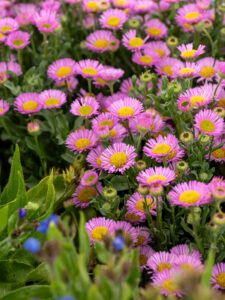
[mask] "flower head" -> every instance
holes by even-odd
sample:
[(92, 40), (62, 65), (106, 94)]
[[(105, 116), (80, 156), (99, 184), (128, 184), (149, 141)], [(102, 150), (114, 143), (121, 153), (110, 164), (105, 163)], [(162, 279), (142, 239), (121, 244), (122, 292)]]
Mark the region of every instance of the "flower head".
[(169, 56), (170, 55), (170, 51), (169, 48), (168, 48), (166, 43), (162, 41), (154, 41), (146, 43), (146, 48), (144, 49), (151, 49), (151, 50), (156, 52), (158, 55), (160, 59), (162, 59)]
[(138, 226), (137, 228), (136, 226), (137, 235), (137, 239), (136, 246), (144, 246), (148, 244), (151, 240), (150, 233), (149, 234), (149, 229), (148, 227), (144, 227)]
[(136, 99), (128, 97), (123, 98), (123, 99), (116, 101), (110, 105), (108, 109), (111, 114), (112, 114), (119, 119), (130, 119), (135, 117), (143, 111), (143, 107), (140, 101)]
[(67, 147), (71, 150), (75, 152), (81, 153), (88, 150), (93, 148), (96, 144), (98, 140), (97, 136), (96, 135), (92, 130), (84, 129), (80, 129), (70, 134), (67, 139), (66, 142)]
[(91, 201), (93, 197), (97, 197), (99, 195), (98, 192), (102, 192), (103, 189), (101, 184), (99, 182), (97, 185), (97, 188), (94, 186), (89, 186), (85, 185), (85, 186), (81, 184), (77, 187), (75, 192), (72, 196), (71, 203), (78, 207), (84, 208), (89, 206)]
[(212, 284), (215, 288), (224, 290), (225, 288), (225, 263), (221, 262), (222, 263), (217, 263), (213, 268), (211, 282)]
[(157, 272), (161, 272), (165, 270), (171, 270), (175, 265), (176, 256), (167, 252), (157, 252), (151, 256), (148, 261), (148, 265), (150, 269), (157, 273)]
[(98, 145), (97, 147), (91, 150), (87, 157), (87, 162), (95, 169), (103, 170), (102, 169), (102, 162), (100, 158), (102, 153), (103, 153), (104, 149), (102, 145)]
[(98, 180), (98, 175), (95, 171), (91, 170), (90, 170), (86, 172), (85, 173), (81, 179), (81, 184), (84, 186), (92, 186), (96, 184)]
[(40, 13), (36, 12), (33, 16), (33, 17), (35, 24), (40, 32), (46, 33), (50, 33), (54, 31), (59, 25), (59, 22), (57, 18), (56, 12), (49, 9), (47, 10), (41, 10)]
[(103, 65), (99, 63), (99, 62), (95, 60), (86, 59), (78, 62), (76, 66), (76, 71), (78, 75), (79, 73), (82, 77), (87, 78), (94, 78), (99, 76), (100, 71), (102, 71), (103, 67)]
[(85, 118), (89, 118), (92, 116), (97, 114), (98, 113), (99, 105), (95, 98), (91, 97), (81, 97), (73, 102), (71, 105), (71, 107), (70, 112), (74, 115), (80, 116)]
[(143, 270), (148, 267), (147, 263), (149, 258), (156, 252), (149, 246), (145, 245), (146, 246), (141, 246), (139, 249), (139, 259), (140, 269)]
[(15, 108), (22, 114), (30, 114), (35, 113), (41, 110), (42, 109), (42, 105), (40, 101), (40, 97), (38, 93), (22, 93), (24, 94), (20, 94), (16, 99), (14, 103)]
[(137, 64), (145, 66), (149, 66), (149, 67), (156, 64), (159, 59), (159, 56), (155, 51), (148, 48), (145, 48), (143, 51), (143, 53), (138, 51), (134, 53), (134, 55), (132, 57), (132, 61), (136, 63)]
[(177, 48), (180, 52), (181, 57), (186, 60), (189, 60), (199, 56), (204, 53), (204, 50), (205, 46), (203, 45), (199, 45), (197, 49), (193, 49), (193, 44), (191, 43), (187, 44), (183, 44), (177, 47)]
[(161, 167), (162, 166), (159, 167), (151, 168), (144, 170), (139, 173), (137, 177), (137, 181), (142, 184), (150, 186), (153, 184), (157, 183), (162, 185), (165, 186), (169, 185), (169, 184), (175, 180), (176, 176), (175, 172), (169, 168)]
[(224, 122), (222, 118), (218, 117), (217, 113), (210, 110), (210, 109), (206, 109), (199, 112), (199, 113), (195, 115), (195, 122), (194, 126), (201, 132), (204, 134), (207, 134), (213, 136), (219, 136), (223, 133), (224, 129)]
[(108, 234), (113, 235), (115, 226), (115, 222), (113, 220), (107, 219), (103, 217), (99, 217), (101, 218), (94, 218), (90, 220), (86, 223), (86, 229), (89, 236), (90, 240), (92, 244), (96, 241), (102, 241), (102, 240), (106, 234)]
[(146, 216), (144, 207), (146, 206), (144, 205), (146, 204), (150, 213), (150, 214), (155, 215), (156, 215), (156, 199), (155, 199), (149, 194), (150, 195), (146, 195), (146, 203), (145, 202), (145, 198), (140, 194), (137, 192), (135, 192), (129, 199), (126, 204), (129, 213), (134, 213), (132, 214), (138, 215), (143, 219), (141, 220), (146, 220)]
[(19, 28), (19, 24), (18, 23), (15, 19), (8, 17), (4, 18), (1, 18), (0, 21), (0, 33), (4, 34), (8, 34), (15, 31)]
[(66, 80), (76, 73), (76, 63), (73, 59), (67, 58), (63, 58), (65, 59), (61, 59), (57, 60), (49, 66), (47, 71), (48, 77), (53, 79), (54, 80)]
[(145, 31), (147, 35), (154, 39), (159, 39), (164, 38), (167, 34), (167, 29), (166, 25), (157, 19), (152, 19), (143, 25), (146, 27)]
[(11, 33), (10, 33), (7, 38), (6, 43), (10, 48), (15, 49), (21, 49), (28, 45), (30, 42), (30, 34), (26, 32), (20, 31), (15, 31)]
[(39, 99), (40, 97), (40, 102), (43, 106), (43, 108), (51, 109), (52, 108), (57, 108), (61, 107), (65, 102), (66, 104), (66, 94), (63, 92), (59, 90), (55, 90), (51, 89), (50, 90), (46, 90), (41, 93), (40, 92)]
[(145, 46), (145, 42), (147, 39), (148, 38), (142, 39), (141, 37), (137, 36), (137, 34), (136, 30), (130, 30), (124, 34), (122, 40), (123, 45), (128, 49), (132, 51), (135, 51), (143, 49)]
[(102, 53), (110, 50), (109, 45), (110, 43), (115, 42), (117, 43), (118, 41), (112, 33), (111, 31), (103, 30), (97, 30), (99, 31), (95, 31), (92, 33), (86, 38), (85, 47), (90, 50), (95, 52), (99, 52)]
[(0, 117), (1, 117), (6, 114), (9, 109), (10, 108), (8, 103), (6, 103), (8, 102), (4, 100), (0, 100)]
[(123, 10), (119, 9), (109, 9), (105, 11), (104, 11), (100, 17), (99, 21), (102, 27), (104, 28), (116, 30), (114, 29), (122, 29), (123, 25), (126, 21), (127, 19), (127, 15)]

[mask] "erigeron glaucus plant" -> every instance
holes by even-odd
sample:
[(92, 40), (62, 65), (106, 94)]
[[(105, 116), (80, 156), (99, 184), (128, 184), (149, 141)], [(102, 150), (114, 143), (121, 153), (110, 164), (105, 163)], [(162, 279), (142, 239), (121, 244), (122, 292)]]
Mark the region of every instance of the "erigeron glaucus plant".
[(224, 254), (225, 196), (224, 163), (225, 159), (224, 124), (225, 111), (224, 8), (221, 3), (202, 0), (193, 1), (161, 0), (154, 1), (118, 0), (53, 0), (24, 2), (0, 0), (0, 113), (1, 165), (0, 224), (1, 266), (5, 275), (1, 282), (0, 296), (4, 299), (24, 298), (65, 299), (155, 299), (163, 295), (170, 298), (199, 299), (203, 288), (209, 299), (220, 299), (220, 293), (224, 298), (225, 280)]

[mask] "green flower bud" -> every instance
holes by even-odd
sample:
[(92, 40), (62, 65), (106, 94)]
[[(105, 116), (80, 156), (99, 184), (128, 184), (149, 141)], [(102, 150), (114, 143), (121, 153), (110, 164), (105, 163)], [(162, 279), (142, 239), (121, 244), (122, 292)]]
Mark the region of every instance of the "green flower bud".
[(179, 172), (185, 172), (188, 168), (189, 166), (187, 162), (183, 161), (179, 161), (178, 163), (177, 161), (176, 168)]
[(199, 177), (201, 181), (205, 181), (204, 182), (208, 181), (208, 174), (204, 172), (203, 172), (201, 173), (200, 173)]
[(128, 22), (128, 24), (129, 28), (134, 29), (138, 29), (141, 25), (141, 20), (139, 19), (132, 18), (134, 19), (130, 19)]
[(103, 190), (103, 195), (108, 201), (109, 199), (109, 201), (114, 199), (117, 195), (117, 190), (115, 188), (111, 187), (105, 187)]
[(137, 192), (138, 190), (138, 193), (144, 196), (148, 195), (149, 193), (149, 187), (145, 185), (141, 184), (138, 186)]
[(142, 171), (142, 170), (146, 169), (146, 162), (142, 160), (138, 160), (135, 164), (135, 166), (138, 171)]
[(193, 214), (191, 213), (188, 214), (187, 221), (188, 224), (194, 224), (194, 220), (197, 225), (198, 224), (200, 220), (201, 216), (201, 208), (197, 207), (194, 207), (194, 219), (193, 218)]
[(210, 136), (205, 134), (202, 134), (198, 136), (198, 139), (202, 145), (206, 145), (210, 143)]
[(184, 143), (188, 143), (187, 144), (192, 142), (193, 140), (193, 134), (191, 132), (185, 131), (183, 132), (182, 132), (180, 136), (180, 140)]
[(225, 225), (225, 213), (221, 212), (217, 212), (219, 213), (214, 214), (213, 219), (214, 224), (221, 226), (221, 225)]
[(153, 76), (149, 71), (145, 71), (147, 72), (141, 74), (140, 78), (141, 82), (146, 83), (148, 83), (152, 81)]
[(167, 44), (169, 48), (173, 49), (176, 48), (179, 43), (179, 42), (178, 38), (174, 36), (170, 36), (167, 40)]

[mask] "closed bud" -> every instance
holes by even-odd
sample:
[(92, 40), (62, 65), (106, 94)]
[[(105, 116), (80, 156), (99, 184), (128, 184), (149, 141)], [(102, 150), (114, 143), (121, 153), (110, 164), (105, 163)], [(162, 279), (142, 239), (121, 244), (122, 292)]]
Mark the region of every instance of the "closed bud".
[(221, 225), (225, 225), (225, 213), (221, 212), (217, 212), (219, 213), (214, 214), (213, 219), (212, 219), (214, 224), (221, 226)]
[(225, 109), (221, 107), (216, 107), (212, 110), (215, 112), (216, 112), (219, 117), (223, 118), (225, 115)]
[(184, 143), (188, 143), (187, 144), (192, 142), (193, 140), (193, 134), (191, 132), (185, 131), (183, 132), (182, 132), (180, 136), (180, 140)]
[(151, 185), (149, 189), (150, 193), (153, 197), (157, 197), (162, 195), (164, 190), (162, 185), (157, 183), (155, 183)]
[(149, 71), (145, 71), (147, 72), (142, 73), (140, 77), (141, 82), (146, 83), (150, 83), (152, 80), (153, 76)]
[(221, 28), (220, 33), (220, 35), (224, 41), (225, 37), (225, 27)]
[(135, 166), (138, 171), (142, 171), (142, 170), (146, 169), (146, 162), (142, 160), (138, 160), (135, 164)]
[(204, 30), (205, 26), (206, 25), (202, 22), (200, 22), (195, 25), (195, 30), (198, 32), (202, 32)]
[(214, 221), (210, 221), (208, 224), (208, 226), (210, 230), (215, 232), (216, 231), (218, 230), (218, 226), (214, 223), (212, 222)]
[(115, 198), (117, 195), (117, 190), (115, 188), (111, 187), (105, 187), (103, 190), (103, 195), (106, 199), (110, 201), (111, 200), (115, 199)]
[(208, 181), (208, 174), (205, 172), (201, 172), (203, 173), (200, 173), (199, 177), (201, 181), (205, 182)]
[(128, 24), (129, 28), (134, 29), (138, 29), (141, 25), (141, 20), (139, 19), (130, 19), (128, 22)]
[(210, 136), (205, 134), (200, 134), (198, 137), (199, 142), (203, 145), (206, 145), (210, 143)]
[(206, 29), (209, 29), (213, 27), (213, 24), (211, 20), (210, 19), (206, 19), (201, 22), (203, 22)]
[(186, 171), (188, 168), (189, 167), (187, 162), (183, 161), (180, 161), (176, 163), (176, 167), (177, 171), (182, 172), (182, 173)]
[(40, 134), (40, 126), (38, 122), (36, 121), (32, 122), (29, 122), (27, 125), (27, 129), (30, 135), (35, 136), (36, 134), (36, 136)]
[(182, 87), (177, 81), (173, 81), (169, 83), (168, 86), (170, 90), (172, 88), (175, 93), (180, 93), (182, 89)]
[(103, 204), (102, 209), (103, 212), (108, 213), (111, 211), (111, 207), (109, 203), (107, 203), (107, 202)]
[(177, 39), (175, 36), (172, 36), (167, 39), (167, 43), (168, 47), (172, 49), (176, 48), (179, 43), (178, 37)]
[(81, 154), (77, 154), (75, 157), (74, 166), (76, 166), (84, 163), (85, 161), (85, 156)]
[(138, 193), (144, 196), (148, 195), (149, 193), (149, 187), (145, 185), (141, 184), (139, 184), (138, 189), (137, 188)]
[(195, 224), (198, 224), (200, 220), (201, 216), (201, 209), (198, 207), (194, 207), (194, 220), (193, 218), (193, 214), (191, 213), (188, 214), (187, 221), (188, 224), (194, 224), (195, 221)]

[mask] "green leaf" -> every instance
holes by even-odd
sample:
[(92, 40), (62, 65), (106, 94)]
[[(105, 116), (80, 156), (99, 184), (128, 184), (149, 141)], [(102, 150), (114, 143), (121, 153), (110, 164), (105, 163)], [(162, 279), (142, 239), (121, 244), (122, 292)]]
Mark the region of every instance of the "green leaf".
[(119, 191), (123, 191), (128, 190), (128, 187), (125, 177), (120, 175), (118, 175), (114, 176), (111, 180), (111, 183), (116, 190)]
[(100, 293), (98, 286), (93, 284), (90, 288), (88, 292), (87, 299), (88, 300), (104, 300), (104, 299)]
[(23, 172), (20, 160), (20, 154), (18, 145), (16, 145), (16, 148), (14, 154), (11, 168), (10, 175), (8, 183), (2, 193), (0, 199), (0, 205), (8, 203), (14, 200), (16, 197), (19, 185), (18, 174), (19, 171), (20, 173), (23, 181)]
[(32, 283), (36, 282), (44, 284), (47, 284), (49, 281), (49, 276), (48, 269), (44, 263), (41, 263), (37, 268), (33, 270), (28, 274), (27, 273), (26, 279), (26, 283), (32, 282)]
[(62, 154), (61, 157), (63, 159), (67, 162), (71, 164), (74, 162), (75, 157), (73, 153), (71, 152), (66, 152)]
[(141, 276), (139, 262), (139, 251), (137, 247), (132, 253), (132, 267), (130, 271), (129, 275), (126, 281), (132, 287), (132, 291), (133, 290), (137, 289), (140, 281)]
[(1, 269), (0, 276), (0, 282), (11, 283), (23, 283), (25, 280), (26, 275), (33, 269), (33, 267), (29, 265), (22, 263), (18, 261), (12, 260), (4, 260), (0, 261), (0, 271)]
[(87, 264), (89, 260), (90, 250), (90, 242), (89, 237), (86, 231), (85, 226), (85, 220), (84, 215), (81, 211), (80, 214), (80, 220), (78, 232), (79, 236), (79, 253), (84, 255), (85, 256), (85, 260), (86, 264)]
[(8, 209), (9, 205), (8, 204), (0, 208), (0, 232), (4, 230), (7, 225), (8, 219)]
[(106, 249), (103, 243), (99, 242), (96, 242), (95, 245), (96, 254), (98, 259), (101, 263), (106, 264), (109, 258), (109, 253)]
[(162, 77), (161, 89), (161, 93), (167, 92), (166, 91), (168, 86), (168, 82), (169, 82), (167, 77), (165, 76)]
[(31, 300), (31, 298), (47, 299), (48, 300), (52, 299), (52, 295), (51, 293), (50, 286), (44, 285), (30, 285), (32, 286), (28, 286), (17, 289), (9, 293), (0, 299), (3, 300)]
[(209, 251), (208, 255), (204, 272), (202, 278), (202, 285), (203, 285), (209, 288), (211, 284), (211, 277), (214, 263), (215, 259), (215, 250), (214, 245), (212, 245)]

